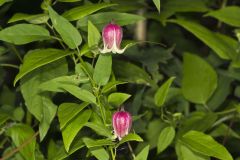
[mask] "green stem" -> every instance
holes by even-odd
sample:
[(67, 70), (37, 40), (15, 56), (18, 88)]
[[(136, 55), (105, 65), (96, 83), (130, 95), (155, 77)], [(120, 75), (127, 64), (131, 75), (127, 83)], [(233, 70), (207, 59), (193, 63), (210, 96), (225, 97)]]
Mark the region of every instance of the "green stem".
[(10, 64), (0, 64), (1, 67), (9, 67), (17, 69), (18, 69), (20, 68), (16, 65)]
[(231, 109), (219, 112), (216, 112), (217, 115), (222, 115), (232, 113), (237, 111), (237, 109), (235, 108), (233, 108)]
[(23, 63), (23, 61), (22, 57), (21, 57), (19, 52), (14, 45), (10, 44), (7, 44), (9, 48), (13, 51), (13, 54), (14, 52), (16, 56), (17, 56), (21, 63)]
[(26, 123), (31, 126), (32, 122), (32, 114), (28, 111), (27, 110), (26, 119)]
[(115, 152), (113, 152), (113, 148), (110, 148), (112, 159), (113, 160), (117, 159), (116, 158), (116, 153), (115, 155), (116, 150), (115, 148)]
[(135, 155), (131, 146), (129, 142), (127, 142), (129, 149), (133, 158), (133, 160), (134, 160), (136, 156)]

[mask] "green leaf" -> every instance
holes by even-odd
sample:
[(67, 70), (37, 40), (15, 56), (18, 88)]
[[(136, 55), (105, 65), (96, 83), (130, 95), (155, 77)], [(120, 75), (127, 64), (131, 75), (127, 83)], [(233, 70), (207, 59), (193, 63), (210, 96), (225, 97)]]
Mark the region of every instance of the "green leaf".
[(59, 15), (49, 6), (48, 8), (49, 12), (50, 18), (54, 27), (60, 35), (65, 43), (67, 44), (69, 48), (74, 49), (78, 47), (82, 42), (82, 38), (80, 34), (76, 28), (67, 20), (63, 17)]
[(59, 106), (58, 111), (58, 117), (60, 124), (60, 129), (63, 129), (73, 118), (85, 108), (89, 105), (89, 103), (83, 102), (82, 104), (70, 103), (63, 103)]
[(41, 89), (43, 91), (61, 92), (62, 92), (66, 91), (65, 90), (61, 88), (61, 84), (73, 85), (77, 86), (81, 83), (85, 83), (89, 81), (89, 78), (84, 77), (79, 75), (73, 75), (71, 76), (63, 76), (52, 79), (41, 84), (40, 83), (39, 89)]
[(212, 137), (201, 132), (195, 131), (189, 131), (189, 132), (185, 134), (182, 138), (182, 141), (189, 147), (195, 151), (202, 154), (220, 159), (221, 160), (233, 160), (232, 156), (231, 155), (227, 150), (227, 149), (212, 138)]
[(64, 51), (57, 49), (49, 48), (47, 49), (40, 49), (32, 50), (27, 53), (24, 58), (23, 64), (20, 68), (20, 70), (18, 74), (16, 76), (14, 81), (14, 85), (15, 85), (17, 81), (30, 72), (42, 66), (57, 60), (62, 58), (66, 56), (71, 54), (71, 52)]
[(85, 89), (79, 88), (78, 86), (72, 85), (62, 84), (61, 87), (62, 88), (77, 98), (85, 102), (94, 103), (96, 103), (96, 98), (92, 93)]
[(17, 13), (15, 14), (14, 14), (8, 22), (9, 23), (11, 23), (23, 20), (30, 22), (28, 23), (39, 24), (46, 23), (48, 21), (49, 17), (48, 15), (44, 14), (39, 14), (33, 15), (22, 13)]
[(93, 155), (99, 160), (109, 160), (109, 155), (107, 151), (102, 147), (93, 147), (95, 148), (90, 148), (90, 151), (92, 154)]
[(165, 10), (173, 12), (173, 13), (178, 12), (205, 12), (209, 10), (206, 5), (204, 1), (200, 0), (195, 0), (193, 4), (191, 0), (180, 0), (182, 1), (176, 0), (172, 0), (170, 1), (166, 1), (166, 4), (163, 5), (164, 9)]
[(83, 138), (83, 141), (87, 147), (88, 148), (96, 147), (107, 146), (114, 145), (115, 143), (111, 141), (113, 140), (109, 139), (104, 139), (96, 140), (89, 138)]
[(123, 137), (119, 143), (116, 145), (119, 146), (124, 143), (127, 142), (131, 141), (135, 141), (142, 142), (143, 140), (140, 136), (136, 134), (131, 133)]
[(160, 0), (153, 0), (154, 3), (159, 13), (160, 13)]
[(98, 134), (102, 136), (104, 136), (109, 138), (113, 137), (112, 136), (111, 130), (110, 132), (105, 126), (98, 123), (88, 122), (85, 124), (85, 126), (90, 128), (96, 132)]
[(144, 17), (138, 15), (125, 13), (111, 12), (101, 12), (103, 13), (99, 13), (87, 16), (77, 21), (77, 26), (83, 30), (87, 31), (88, 20), (89, 21), (90, 21), (100, 30), (113, 19), (115, 23), (122, 26), (132, 24), (145, 19)]
[(100, 54), (98, 58), (97, 62), (94, 69), (93, 79), (97, 84), (101, 86), (102, 85), (106, 85), (109, 80), (111, 74), (112, 64), (112, 56), (110, 55), (104, 55)]
[(90, 48), (94, 47), (95, 49), (95, 46), (98, 50), (98, 47), (97, 47), (100, 40), (101, 36), (97, 28), (93, 25), (91, 21), (88, 21), (88, 47)]
[(9, 114), (6, 113), (0, 110), (0, 126), (5, 123), (8, 119), (11, 119)]
[(78, 20), (82, 18), (95, 12), (104, 8), (110, 7), (115, 5), (117, 4), (103, 3), (100, 3), (96, 4), (90, 4), (77, 7), (71, 9), (63, 13), (62, 16), (69, 20), (70, 21)]
[(195, 152), (182, 143), (180, 142), (182, 141), (177, 141), (175, 148), (176, 148), (176, 152), (178, 157), (178, 160), (208, 160), (211, 159), (207, 156), (202, 155), (196, 152)]
[(113, 69), (114, 73), (117, 78), (117, 80), (121, 80), (126, 82), (130, 82), (140, 84), (150, 85), (152, 82), (151, 78), (150, 77), (146, 71), (134, 64), (128, 62), (120, 61), (114, 61), (113, 65)]
[(0, 6), (1, 6), (8, 2), (12, 2), (14, 0), (0, 0)]
[(5, 28), (4, 29), (0, 31), (0, 40), (4, 41), (18, 45), (26, 44), (31, 42), (43, 40), (50, 39), (50, 35), (48, 31), (44, 28), (40, 26), (31, 24), (18, 24), (13, 26)]
[(235, 49), (223, 40), (219, 38), (213, 32), (199, 24), (188, 20), (183, 20), (178, 19), (180, 20), (169, 20), (169, 22), (172, 22), (177, 24), (183, 27), (187, 30), (193, 34), (202, 41), (214, 51), (220, 58), (225, 59), (235, 59), (235, 57), (237, 54)]
[(204, 15), (204, 16), (208, 16), (218, 19), (220, 21), (233, 26), (236, 27), (240, 27), (240, 16), (239, 18), (240, 11), (240, 7), (234, 6), (227, 6), (218, 10), (211, 11)]
[(159, 136), (158, 139), (157, 152), (160, 153), (166, 149), (172, 142), (175, 136), (175, 129), (171, 126), (169, 126), (165, 128), (161, 131)]
[(146, 147), (142, 149), (142, 151), (133, 159), (136, 160), (147, 160), (149, 151), (149, 145), (146, 146)]
[(125, 93), (115, 92), (117, 93), (113, 93), (108, 96), (108, 102), (113, 105), (115, 106), (119, 106), (123, 104), (125, 101), (131, 97), (131, 95)]
[(68, 3), (83, 1), (81, 0), (57, 0), (60, 2), (70, 2)]
[(155, 94), (154, 99), (156, 105), (160, 107), (161, 106), (164, 104), (168, 93), (168, 91), (172, 83), (175, 78), (176, 77), (172, 77), (170, 78), (159, 88)]
[(67, 152), (69, 151), (71, 143), (72, 143), (74, 139), (77, 134), (82, 128), (89, 119), (91, 115), (91, 110), (86, 110), (82, 112), (81, 112), (73, 119), (62, 129), (62, 133), (64, 145)]
[(190, 101), (195, 103), (206, 104), (207, 101), (211, 96), (215, 90), (217, 86), (217, 75), (214, 69), (205, 61), (201, 58), (195, 55), (187, 53), (185, 53), (184, 56), (183, 72), (182, 89), (183, 94), (186, 99)]
[(103, 86), (102, 91), (102, 93), (105, 93), (109, 91), (115, 87), (120, 84), (124, 84), (128, 82), (116, 81), (112, 81)]
[(10, 128), (7, 130), (7, 134), (11, 137), (14, 144), (18, 147), (22, 145), (28, 141), (29, 141), (29, 143), (23, 147), (21, 148), (20, 152), (22, 156), (26, 159), (31, 160), (35, 160), (35, 154), (36, 139), (34, 135), (34, 131), (30, 126), (23, 124), (17, 124), (15, 125), (14, 125)]
[(212, 127), (213, 125), (216, 121), (218, 117), (215, 113), (196, 112), (192, 112), (187, 118), (183, 120), (182, 125), (178, 132), (178, 135), (182, 135), (191, 130), (194, 130), (204, 132)]
[(227, 132), (228, 134), (228, 136), (231, 137), (235, 138), (240, 139), (240, 135), (228, 126), (223, 123), (221, 124), (215, 128), (214, 129), (210, 134), (211, 136), (216, 137), (221, 137), (219, 136), (225, 137)]
[(25, 101), (25, 104), (30, 113), (32, 113), (40, 123), (39, 127), (40, 135), (40, 139), (42, 140), (45, 136), (47, 132), (51, 122), (55, 116), (55, 114), (57, 110), (57, 106), (53, 103), (51, 102), (51, 98), (49, 94), (45, 93), (41, 93), (38, 87), (43, 82), (53, 78), (56, 76), (60, 76), (66, 74), (68, 69), (66, 61), (62, 60), (59, 60), (55, 62), (42, 67), (30, 73), (24, 77), (21, 81), (21, 91)]

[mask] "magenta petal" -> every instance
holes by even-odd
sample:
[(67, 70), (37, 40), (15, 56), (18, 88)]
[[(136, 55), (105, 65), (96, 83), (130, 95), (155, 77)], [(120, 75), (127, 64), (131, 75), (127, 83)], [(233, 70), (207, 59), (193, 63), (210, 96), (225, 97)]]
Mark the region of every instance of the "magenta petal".
[(131, 128), (132, 123), (132, 119), (130, 114), (128, 112), (124, 111), (119, 111), (114, 114), (112, 118), (112, 122), (114, 130), (115, 135), (120, 139), (128, 134)]
[(114, 44), (114, 42), (119, 50), (120, 48), (120, 47), (122, 39), (122, 29), (119, 25), (110, 23), (110, 24), (107, 25), (103, 28), (102, 35), (104, 46), (108, 48), (106, 49), (110, 49), (113, 48)]

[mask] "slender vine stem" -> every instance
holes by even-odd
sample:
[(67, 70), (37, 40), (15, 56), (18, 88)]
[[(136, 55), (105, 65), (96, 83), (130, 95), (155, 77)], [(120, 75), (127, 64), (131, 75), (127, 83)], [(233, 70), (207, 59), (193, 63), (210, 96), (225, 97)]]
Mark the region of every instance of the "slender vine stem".
[(10, 64), (0, 64), (1, 67), (9, 67), (17, 69), (18, 69), (20, 68), (16, 65)]
[(16, 153), (18, 152), (25, 147), (30, 143), (31, 143), (34, 138), (39, 134), (39, 131), (37, 132), (32, 136), (24, 142), (19, 146), (11, 151), (7, 153), (6, 154), (4, 157), (0, 158), (0, 160), (6, 160), (12, 156)]
[(136, 156), (135, 155), (131, 146), (129, 142), (127, 142), (128, 147), (131, 153), (133, 159), (135, 159)]

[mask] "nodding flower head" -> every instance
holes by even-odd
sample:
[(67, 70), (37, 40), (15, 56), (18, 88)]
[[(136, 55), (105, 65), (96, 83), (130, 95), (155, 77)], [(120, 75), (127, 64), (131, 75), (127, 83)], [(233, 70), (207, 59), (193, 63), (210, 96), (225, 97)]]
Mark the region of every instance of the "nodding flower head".
[(124, 52), (126, 48), (122, 49), (120, 49), (121, 45), (122, 37), (123, 35), (121, 26), (118, 25), (113, 23), (110, 23), (103, 28), (102, 32), (102, 36), (104, 47), (103, 49), (100, 49), (100, 52), (103, 53), (108, 53), (110, 52), (114, 53), (118, 53), (120, 54)]
[(116, 137), (120, 140), (129, 133), (130, 130), (132, 125), (132, 118), (129, 112), (123, 111), (119, 111), (115, 113), (114, 112), (112, 119), (112, 124), (114, 129), (114, 133)]

